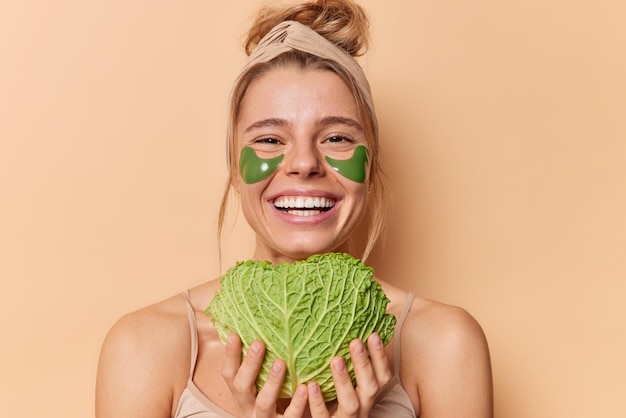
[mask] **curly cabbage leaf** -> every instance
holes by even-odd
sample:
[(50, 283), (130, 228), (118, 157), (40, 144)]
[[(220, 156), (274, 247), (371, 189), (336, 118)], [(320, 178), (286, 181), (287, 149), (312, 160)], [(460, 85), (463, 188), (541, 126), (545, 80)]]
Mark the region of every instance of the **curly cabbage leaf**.
[(314, 381), (320, 385), (324, 398), (328, 401), (337, 398), (330, 368), (330, 360), (336, 356), (343, 356), (354, 385), (356, 383), (353, 366), (349, 354), (349, 341), (358, 338), (365, 341), (372, 332), (378, 333), (385, 345), (391, 340), (396, 320), (394, 316), (385, 312), (389, 300), (377, 282), (373, 281), (374, 270), (348, 254), (335, 253), (312, 256), (302, 261), (272, 265), (266, 261), (243, 261), (230, 268), (222, 279), (220, 291), (216, 293), (206, 312), (211, 318), (223, 343), (229, 332), (236, 332), (242, 340), (244, 355), (254, 339), (261, 339), (266, 344), (266, 355), (256, 383), (259, 391), (267, 378), (273, 361), (278, 358), (286, 362), (286, 377), (279, 397), (290, 398), (299, 384)]

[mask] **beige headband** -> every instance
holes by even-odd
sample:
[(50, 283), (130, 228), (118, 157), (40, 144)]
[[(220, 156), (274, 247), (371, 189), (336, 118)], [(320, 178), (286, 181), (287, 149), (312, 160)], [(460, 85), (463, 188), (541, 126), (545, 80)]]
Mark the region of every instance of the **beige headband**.
[[(352, 56), (342, 49), (332, 43), (315, 31), (307, 26), (295, 21), (284, 21), (274, 27), (263, 37), (250, 56), (238, 75), (234, 85), (238, 85), (240, 78), (254, 65), (268, 62), (286, 52), (296, 50), (335, 62), (345, 69), (353, 78), (357, 87), (361, 92), (371, 115), (374, 127), (377, 131), (377, 122), (370, 87), (366, 77), (361, 67)], [(230, 146), (226, 146), (229, 154)], [(230, 166), (230, 157), (227, 162)]]

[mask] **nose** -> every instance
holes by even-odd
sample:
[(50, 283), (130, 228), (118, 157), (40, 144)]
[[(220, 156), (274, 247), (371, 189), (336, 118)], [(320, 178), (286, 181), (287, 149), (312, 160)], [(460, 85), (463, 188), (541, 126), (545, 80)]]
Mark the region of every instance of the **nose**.
[(287, 154), (284, 162), (285, 172), (290, 175), (307, 178), (325, 174), (324, 173), (324, 168), (323, 157), (317, 148), (314, 143), (302, 144), (298, 144), (294, 143)]

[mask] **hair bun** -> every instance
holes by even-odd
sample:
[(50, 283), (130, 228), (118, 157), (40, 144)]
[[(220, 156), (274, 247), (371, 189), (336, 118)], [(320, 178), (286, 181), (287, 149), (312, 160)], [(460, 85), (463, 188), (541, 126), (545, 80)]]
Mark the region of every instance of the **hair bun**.
[(250, 55), (261, 40), (272, 28), (283, 21), (292, 20), (308, 26), (345, 51), (352, 56), (363, 55), (367, 50), (369, 38), (369, 22), (363, 8), (351, 0), (314, 0), (290, 5), (278, 5), (266, 6), (260, 10), (249, 31), (244, 44), (246, 54)]

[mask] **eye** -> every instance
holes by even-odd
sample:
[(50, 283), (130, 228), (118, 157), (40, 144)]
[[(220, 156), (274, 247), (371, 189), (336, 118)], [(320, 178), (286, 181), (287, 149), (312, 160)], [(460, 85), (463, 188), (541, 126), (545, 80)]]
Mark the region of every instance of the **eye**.
[(254, 140), (254, 143), (259, 144), (278, 144), (282, 143), (276, 138), (272, 137), (264, 137)]
[(332, 143), (351, 143), (354, 141), (353, 140), (344, 136), (338, 135), (332, 135), (326, 139), (327, 142)]

